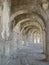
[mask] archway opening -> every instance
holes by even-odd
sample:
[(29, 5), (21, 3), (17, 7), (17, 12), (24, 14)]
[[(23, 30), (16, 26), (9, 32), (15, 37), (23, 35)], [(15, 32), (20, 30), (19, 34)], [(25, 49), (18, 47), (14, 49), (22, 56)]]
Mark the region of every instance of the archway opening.
[[(29, 13), (29, 14), (28, 13), (24, 15), (20, 14), (21, 17), (19, 17), (19, 15), (18, 15), (18, 19), (17, 19), (17, 15), (13, 21), (14, 25), (13, 24), (14, 42), (16, 43), (15, 48), (19, 48), (20, 49), (21, 48), (21, 49), (30, 49), (32, 53), (34, 51), (34, 52), (46, 53), (46, 43), (45, 43), (45, 40), (46, 38), (45, 38), (46, 33), (45, 33), (45, 26), (42, 19), (37, 14), (31, 14)], [(19, 19), (20, 18), (20, 19)]]

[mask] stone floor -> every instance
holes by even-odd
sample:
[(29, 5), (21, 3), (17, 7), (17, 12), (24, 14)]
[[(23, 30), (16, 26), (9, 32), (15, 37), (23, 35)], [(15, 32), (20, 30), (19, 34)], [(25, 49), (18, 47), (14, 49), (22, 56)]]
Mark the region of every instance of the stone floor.
[(15, 51), (13, 53), (9, 58), (5, 56), (3, 58), (1, 61), (2, 61), (0, 64), (1, 65), (49, 65), (49, 62), (47, 61), (43, 61), (46, 57), (42, 52), (44, 51), (40, 48), (43, 48), (38, 45), (35, 44), (31, 46), (26, 46), (28, 47), (25, 46), (21, 48), (19, 48)]

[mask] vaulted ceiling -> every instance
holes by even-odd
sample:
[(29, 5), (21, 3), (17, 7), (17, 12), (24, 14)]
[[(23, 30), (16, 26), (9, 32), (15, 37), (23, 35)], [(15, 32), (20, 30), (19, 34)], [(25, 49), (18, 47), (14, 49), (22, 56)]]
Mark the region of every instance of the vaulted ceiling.
[[(34, 7), (35, 8), (40, 8), (41, 7), (43, 2), (48, 2), (48, 0), (11, 0), (11, 2), (12, 8), (11, 6), (13, 13), (15, 8), (16, 11), (20, 9), (26, 9), (24, 8), (28, 9), (29, 8), (30, 9)], [(16, 10), (16, 8), (17, 8), (17, 9)]]
[[(38, 20), (35, 22), (39, 21), (41, 23), (39, 20), (39, 17), (44, 23), (44, 25), (47, 23), (45, 23), (47, 20), (47, 13), (45, 11), (47, 10), (47, 4), (49, 4), (49, 0), (11, 0), (11, 12), (12, 16), (11, 14), (11, 20), (13, 24), (15, 19), (15, 24), (16, 22), (15, 26), (18, 22), (23, 22), (24, 25), (24, 20), (26, 24), (28, 18), (28, 21), (31, 21), (31, 18), (33, 22), (35, 19), (33, 20), (32, 16), (35, 16), (31, 13), (34, 13), (36, 17), (37, 14), (38, 19), (37, 17)], [(43, 2), (45, 6), (45, 2), (46, 3), (46, 7), (43, 7)], [(0, 0), (1, 3), (2, 0)], [(44, 10), (45, 8), (46, 10)], [(10, 1), (10, 0), (9, 0), (9, 1)]]

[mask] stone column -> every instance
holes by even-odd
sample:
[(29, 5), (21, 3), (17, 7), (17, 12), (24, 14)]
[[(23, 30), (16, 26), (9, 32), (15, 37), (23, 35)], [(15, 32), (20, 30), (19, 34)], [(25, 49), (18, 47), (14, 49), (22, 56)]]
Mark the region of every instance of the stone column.
[(46, 44), (46, 48), (47, 54), (46, 54), (48, 62), (49, 60), (49, 19), (47, 22), (46, 28), (47, 32), (47, 36), (46, 39), (47, 37), (46, 42), (47, 40)]
[(22, 32), (22, 48), (24, 45), (24, 34)]
[(22, 32), (20, 30), (20, 24), (18, 24), (18, 28), (19, 38), (19, 45), (21, 49), (22, 46)]
[(16, 31), (16, 37), (17, 47), (20, 47), (18, 48), (22, 47), (22, 34), (20, 30), (20, 24), (17, 24), (14, 30)]
[(26, 33), (24, 33), (24, 46), (26, 46)]
[(43, 51), (46, 55), (46, 31), (43, 30)]
[(9, 28), (10, 16), (10, 7), (9, 0), (7, 1), (8, 0), (4, 0), (3, 4), (3, 8), (2, 17), (2, 33), (1, 34), (3, 39), (5, 39), (6, 38), (7, 40), (10, 34), (9, 32)]
[(34, 33), (32, 33), (32, 43), (34, 43)]
[(42, 44), (43, 43), (42, 36), (42, 32), (40, 32), (40, 43)]
[(29, 31), (28, 34), (28, 45), (31, 45), (31, 31)]
[(20, 47), (22, 47), (22, 34), (20, 30), (19, 35), (19, 39)]
[(45, 10), (47, 19), (46, 20), (46, 53), (47, 59), (49, 62), (49, 11), (48, 6), (49, 8), (49, 3), (48, 2), (44, 2), (46, 3), (43, 3), (43, 9)]
[(28, 32), (26, 35), (26, 43), (28, 47)]

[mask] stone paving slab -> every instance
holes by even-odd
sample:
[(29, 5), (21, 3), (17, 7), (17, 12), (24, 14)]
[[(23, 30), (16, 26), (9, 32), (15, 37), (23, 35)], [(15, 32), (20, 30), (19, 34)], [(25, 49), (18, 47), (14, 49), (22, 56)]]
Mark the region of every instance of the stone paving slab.
[[(13, 51), (14, 52), (11, 56), (8, 57), (8, 56), (2, 56), (2, 60), (0, 60), (0, 61), (3, 61), (0, 63), (0, 65), (49, 65), (49, 62), (46, 61), (45, 63), (44, 61), (38, 61), (46, 58), (45, 55), (39, 52), (34, 52), (33, 48), (32, 48), (32, 51), (31, 48), (22, 48), (22, 49), (17, 49), (16, 51)], [(40, 51), (42, 49), (38, 50), (38, 49), (34, 49)], [(31, 51), (30, 50), (31, 50)], [(1, 57), (1, 56), (0, 56)]]

